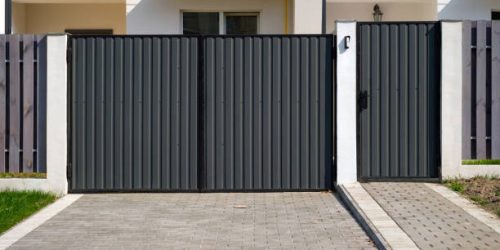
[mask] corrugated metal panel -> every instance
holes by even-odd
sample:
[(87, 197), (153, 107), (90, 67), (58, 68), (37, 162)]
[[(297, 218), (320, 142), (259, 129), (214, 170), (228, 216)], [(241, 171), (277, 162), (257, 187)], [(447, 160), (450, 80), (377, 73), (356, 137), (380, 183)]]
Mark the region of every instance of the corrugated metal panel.
[(333, 36), (247, 36), (243, 37), (210, 37), (206, 39), (206, 150), (206, 189), (211, 190), (229, 190), (326, 189), (331, 187), (332, 137), (332, 54)]
[(197, 132), (198, 106), (197, 102), (198, 66), (198, 39), (190, 37), (75, 37), (71, 39), (72, 55), (72, 152), (71, 190), (76, 191), (131, 190), (138, 191), (197, 190)]
[(359, 39), (359, 92), (367, 94), (367, 108), (360, 111), (360, 120), (361, 178), (438, 178), (439, 154), (439, 103), (440, 83), (439, 68), (440, 64), (439, 35), (439, 23), (360, 23), (358, 27)]
[(258, 36), (203, 36), (197, 37), (175, 36), (103, 36), (75, 37), (71, 38), (72, 54), (72, 168), (71, 191), (166, 191), (297, 190), (329, 189), (332, 184), (332, 106), (333, 100), (332, 57), (333, 35), (279, 36)]

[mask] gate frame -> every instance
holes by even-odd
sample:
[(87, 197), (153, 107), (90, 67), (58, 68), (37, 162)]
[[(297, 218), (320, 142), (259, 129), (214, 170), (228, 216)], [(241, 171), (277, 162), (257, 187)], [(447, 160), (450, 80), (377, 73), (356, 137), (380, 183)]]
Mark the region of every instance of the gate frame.
[[(440, 183), (442, 180), (442, 155), (441, 151), (442, 139), (441, 141), (442, 123), (441, 111), (442, 105), (442, 96), (441, 92), (442, 84), (442, 60), (441, 53), (442, 49), (441, 26), (441, 21), (401, 21), (403, 22), (395, 21), (389, 21), (375, 22), (366, 21), (362, 22), (356, 22), (356, 34), (357, 38), (356, 43), (356, 152), (357, 150), (356, 162), (357, 178), (359, 182), (409, 182), (427, 182)], [(362, 24), (434, 24), (438, 25), (438, 31), (436, 36), (438, 47), (436, 51), (439, 56), (439, 63), (438, 61), (439, 69), (435, 72), (438, 72), (439, 84), (439, 98), (436, 102), (440, 104), (439, 111), (439, 119), (438, 123), (439, 139), (440, 144), (437, 148), (437, 160), (438, 166), (436, 167), (437, 177), (384, 177), (378, 178), (362, 177), (362, 164), (361, 157), (362, 153), (361, 140), (361, 112), (359, 102), (360, 102), (361, 88), (360, 71), (361, 73), (360, 59), (361, 41), (360, 37), (361, 31), (359, 27)]]
[[(66, 187), (67, 193), (205, 193), (230, 192), (235, 193), (258, 192), (301, 192), (326, 191), (334, 189), (337, 176), (338, 165), (336, 161), (337, 146), (336, 141), (337, 136), (336, 129), (336, 108), (337, 78), (336, 63), (337, 57), (335, 52), (337, 48), (336, 44), (337, 38), (337, 34), (267, 34), (245, 35), (193, 35), (171, 34), (143, 34), (121, 35), (66, 35), (67, 41), (66, 50), (67, 110), (67, 152), (66, 177), (67, 183)], [(114, 189), (110, 190), (102, 189), (72, 189), (73, 159), (73, 98), (72, 94), (73, 58), (74, 49), (71, 42), (73, 38), (86, 38), (89, 37), (99, 38), (128, 37), (134, 38), (153, 37), (194, 37), (198, 38), (198, 80), (197, 84), (198, 90), (198, 115), (196, 119), (198, 123), (197, 172), (197, 190), (175, 190), (153, 189), (146, 190), (142, 189)], [(325, 100), (326, 104), (330, 103), (331, 113), (329, 121), (325, 121), (329, 127), (325, 127), (325, 133), (331, 137), (329, 147), (325, 147), (325, 153), (329, 160), (325, 162), (325, 177), (326, 188), (311, 189), (295, 188), (286, 189), (282, 188), (276, 189), (241, 189), (207, 190), (206, 175), (207, 168), (206, 155), (206, 108), (206, 89), (205, 56), (205, 40), (208, 38), (217, 38), (219, 37), (225, 38), (228, 37), (234, 38), (257, 37), (263, 38), (268, 37), (287, 37), (291, 38), (296, 37), (331, 37), (331, 53), (327, 55), (331, 61), (332, 70), (330, 80), (331, 100)]]

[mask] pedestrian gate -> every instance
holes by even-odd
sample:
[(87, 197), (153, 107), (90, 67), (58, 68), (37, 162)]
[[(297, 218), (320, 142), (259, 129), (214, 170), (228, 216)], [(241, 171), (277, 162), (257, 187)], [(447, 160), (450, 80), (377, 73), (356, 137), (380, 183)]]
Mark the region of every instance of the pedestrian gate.
[(439, 129), (440, 123), (440, 64), (439, 23), (435, 22), (425, 23), (358, 23), (358, 29), (359, 49), (358, 54), (359, 124), (360, 128), (359, 143), (360, 156), (359, 161), (361, 179), (412, 178), (438, 178), (440, 135)]
[(69, 168), (70, 192), (122, 191), (223, 191), (278, 190), (318, 190), (332, 188), (332, 106), (333, 100), (332, 53), (334, 36), (328, 35), (292, 35), (288, 36), (258, 35), (254, 36), (72, 36), (69, 43), (71, 114), (71, 163)]

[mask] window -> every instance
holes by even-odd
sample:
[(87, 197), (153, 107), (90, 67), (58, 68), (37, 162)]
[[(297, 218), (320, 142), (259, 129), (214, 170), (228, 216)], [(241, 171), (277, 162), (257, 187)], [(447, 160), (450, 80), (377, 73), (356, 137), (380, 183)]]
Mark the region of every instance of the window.
[(111, 29), (66, 29), (65, 32), (74, 35), (111, 35), (113, 34), (113, 30)]
[(230, 12), (226, 13), (222, 12), (182, 12), (182, 28), (183, 34), (191, 34), (210, 35), (219, 34), (242, 35), (258, 34), (258, 13), (236, 13)]
[(183, 15), (183, 34), (201, 34), (206, 35), (215, 34), (219, 34), (219, 13), (215, 12), (196, 13), (192, 12), (184, 12)]
[(494, 20), (500, 20), (500, 11), (492, 11), (492, 15), (491, 19)]
[(225, 26), (226, 31), (225, 34), (230, 34), (247, 35), (256, 34), (258, 33), (257, 28), (257, 13), (227, 13), (225, 17), (226, 21)]

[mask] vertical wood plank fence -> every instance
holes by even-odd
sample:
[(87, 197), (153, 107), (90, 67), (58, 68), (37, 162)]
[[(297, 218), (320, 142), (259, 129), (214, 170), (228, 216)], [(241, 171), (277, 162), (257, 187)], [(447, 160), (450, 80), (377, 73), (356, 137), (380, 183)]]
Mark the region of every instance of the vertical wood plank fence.
[(463, 113), (463, 133), (462, 159), (500, 159), (500, 21), (464, 21), (463, 26), (463, 103), (462, 111)]
[(22, 172), (45, 172), (45, 135), (44, 131), (45, 115), (45, 61), (46, 55), (44, 36), (34, 35), (0, 35), (0, 173), (5, 172), (17, 173)]

